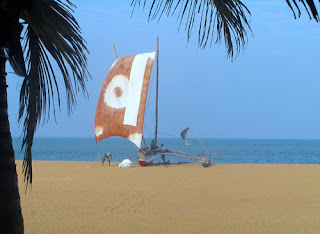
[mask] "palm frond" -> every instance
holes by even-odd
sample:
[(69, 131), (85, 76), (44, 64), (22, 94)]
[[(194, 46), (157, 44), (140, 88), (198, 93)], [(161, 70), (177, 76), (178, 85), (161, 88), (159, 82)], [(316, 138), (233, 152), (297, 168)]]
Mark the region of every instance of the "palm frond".
[(21, 47), (20, 36), (23, 29), (23, 27), (18, 18), (13, 17), (9, 17), (5, 19), (2, 19), (6, 22), (8, 31), (6, 30), (1, 33), (6, 34), (7, 40), (7, 42), (5, 46), (5, 51), (6, 57), (14, 71), (17, 75), (24, 77), (26, 76), (25, 61), (24, 62), (23, 52)]
[[(319, 15), (317, 9), (313, 0), (299, 0), (305, 9), (308, 14), (309, 18), (312, 19), (312, 18), (319, 22)], [(295, 18), (299, 17), (301, 16), (301, 12), (298, 4), (296, 0), (286, 0), (286, 1), (288, 5), (291, 9), (293, 13)], [(292, 2), (295, 7), (295, 8), (298, 12), (297, 16), (295, 12), (295, 11), (291, 3)], [(311, 15), (312, 13), (312, 17)]]
[(17, 52), (17, 50), (13, 50), (6, 48), (5, 50), (5, 54), (6, 58), (9, 62), (15, 74), (21, 76), (21, 77), (25, 77), (27, 76), (25, 66), (23, 54), (20, 42), (19, 44), (20, 48), (19, 47)]
[[(173, 15), (179, 8), (178, 20), (180, 21), (179, 30), (183, 23), (185, 24), (184, 28), (187, 32), (187, 40), (189, 42), (195, 22), (199, 23), (198, 38), (198, 47), (205, 49), (209, 41), (211, 46), (213, 42), (214, 34), (216, 34), (215, 44), (220, 44), (223, 38), (227, 51), (227, 56), (234, 59), (245, 46), (247, 41), (247, 33), (246, 29), (251, 30), (247, 16), (251, 13), (240, 0), (184, 0), (186, 1), (178, 0), (174, 5), (172, 0), (153, 0), (149, 12), (149, 20), (160, 19), (164, 13), (168, 16)], [(131, 4), (133, 11), (141, 6), (145, 7), (147, 1), (133, 0)]]
[(22, 147), (25, 147), (25, 153), (23, 165), (23, 169), (26, 181), (32, 183), (32, 153), (31, 149), (32, 147), (34, 134), (43, 114), (45, 114), (47, 105), (48, 103), (50, 108), (51, 98), (53, 101), (53, 86), (51, 82), (51, 76), (55, 77), (51, 66), (50, 61), (46, 60), (46, 55), (42, 43), (29, 25), (26, 34), (26, 39), (28, 46), (26, 61), (28, 69), (28, 76), (25, 78), (21, 87), (20, 100), (19, 119), (21, 120), (24, 115), (23, 134), (23, 140)]
[(25, 178), (28, 182), (32, 183), (32, 168), (31, 164), (32, 156), (31, 149), (35, 132), (42, 119), (43, 123), (50, 118), (50, 110), (52, 107), (55, 114), (55, 107), (54, 94), (57, 94), (57, 100), (60, 109), (60, 96), (57, 78), (51, 64), (51, 60), (57, 63), (63, 79), (67, 97), (67, 107), (69, 114), (73, 109), (76, 104), (76, 94), (80, 91), (87, 95), (85, 83), (90, 76), (87, 70), (87, 62), (86, 53), (88, 53), (85, 42), (80, 33), (80, 28), (76, 20), (72, 14), (72, 3), (67, 0), (65, 4), (59, 0), (49, 0), (45, 1), (39, 0), (33, 2), (32, 7), (26, 8), (20, 14), (28, 25), (24, 38), (26, 43), (24, 47), (26, 58), (28, 76), (24, 81), (21, 87), (20, 98), (19, 121), (24, 121), (23, 134), (23, 141), (22, 148), (25, 148), (25, 154), (23, 167)]

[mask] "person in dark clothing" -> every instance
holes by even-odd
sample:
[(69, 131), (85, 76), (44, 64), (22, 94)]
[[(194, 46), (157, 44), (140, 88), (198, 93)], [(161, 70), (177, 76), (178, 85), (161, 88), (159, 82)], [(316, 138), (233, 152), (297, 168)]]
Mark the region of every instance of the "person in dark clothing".
[(112, 157), (111, 153), (107, 152), (109, 153), (105, 153), (102, 159), (102, 167), (106, 159), (108, 160), (109, 164), (110, 167), (110, 161)]
[(155, 142), (153, 138), (152, 140), (150, 148), (151, 146), (151, 150), (155, 149)]

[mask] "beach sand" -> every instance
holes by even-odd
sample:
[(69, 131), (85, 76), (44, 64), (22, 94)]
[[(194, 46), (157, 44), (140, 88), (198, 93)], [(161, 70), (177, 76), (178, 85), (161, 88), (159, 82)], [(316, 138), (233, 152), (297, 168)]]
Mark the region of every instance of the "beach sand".
[(199, 164), (161, 165), (146, 167), (124, 168), (118, 168), (115, 162), (110, 167), (106, 164), (102, 167), (99, 162), (67, 162), (33, 161), (33, 167), (34, 177), (32, 186), (25, 192), (25, 186), (21, 172), (21, 161), (17, 161), (22, 211), (24, 219), (26, 233), (276, 233), (320, 233), (320, 165), (305, 165), (217, 164), (205, 169)]

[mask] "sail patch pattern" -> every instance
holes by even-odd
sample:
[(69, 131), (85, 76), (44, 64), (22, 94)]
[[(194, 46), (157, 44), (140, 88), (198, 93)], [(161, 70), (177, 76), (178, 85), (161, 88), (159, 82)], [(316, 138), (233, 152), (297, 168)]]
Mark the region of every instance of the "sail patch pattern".
[(104, 97), (104, 102), (108, 105), (113, 108), (117, 108), (117, 109), (126, 107), (127, 99), (128, 82), (128, 78), (122, 75), (117, 75), (119, 76), (115, 76), (109, 84), (105, 92)]
[(148, 58), (154, 59), (154, 57), (155, 53), (144, 53), (146, 54), (142, 54), (136, 55), (134, 59), (132, 64), (129, 82), (128, 89), (127, 104), (124, 117), (124, 121), (123, 124), (134, 126), (136, 126), (137, 122), (138, 113), (140, 104), (141, 95), (143, 80), (147, 62)]

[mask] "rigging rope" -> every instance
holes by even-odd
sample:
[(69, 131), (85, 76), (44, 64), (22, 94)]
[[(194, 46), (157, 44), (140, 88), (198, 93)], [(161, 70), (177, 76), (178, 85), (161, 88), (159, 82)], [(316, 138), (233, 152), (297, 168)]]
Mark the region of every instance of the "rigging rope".
[(159, 134), (164, 135), (170, 136), (176, 138), (177, 138), (177, 135), (170, 134), (159, 132), (158, 131)]
[[(151, 98), (150, 100), (150, 97), (152, 92), (149, 91), (152, 90), (154, 82), (154, 73), (151, 73), (150, 81), (148, 81), (152, 84), (149, 84), (149, 88), (150, 86), (147, 96), (147, 100), (145, 112), (145, 116), (144, 121), (146, 122), (150, 119), (147, 118), (148, 116), (149, 111), (148, 111)], [(151, 132), (148, 127), (148, 123), (146, 123), (144, 125), (144, 129), (142, 130), (146, 130), (149, 135), (149, 136), (153, 137), (152, 136)]]
[(208, 152), (208, 151), (204, 144), (201, 142), (197, 129), (193, 123), (190, 116), (188, 111), (185, 105), (184, 104), (183, 99), (176, 85), (175, 84), (170, 72), (163, 58), (160, 53), (160, 56), (163, 63), (167, 73), (174, 88), (178, 96), (185, 113), (192, 127), (195, 131), (199, 142), (202, 147), (205, 151), (207, 154)]

